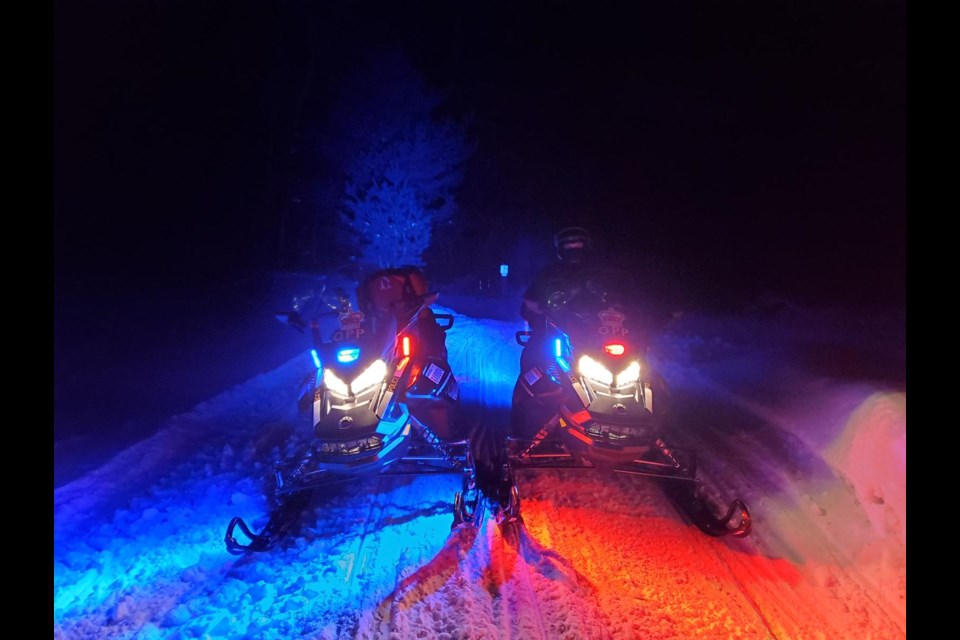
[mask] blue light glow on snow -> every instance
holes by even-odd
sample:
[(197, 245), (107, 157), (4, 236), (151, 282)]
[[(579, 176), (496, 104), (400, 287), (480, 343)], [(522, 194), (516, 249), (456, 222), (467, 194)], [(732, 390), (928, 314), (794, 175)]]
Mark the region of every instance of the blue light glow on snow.
[(206, 487), (191, 477), (175, 489), (158, 487), (154, 489), (155, 501), (136, 500), (127, 508), (116, 510), (112, 521), (78, 536), (76, 531), (68, 533), (68, 522), (54, 529), (54, 621), (116, 605), (117, 593), (135, 597), (153, 590), (168, 589), (170, 585), (182, 580), (184, 572), (216, 568), (222, 562), (223, 544), (223, 520), (242, 504), (251, 509), (265, 509), (265, 500), (256, 494), (256, 484), (250, 479), (235, 479), (235, 484), (213, 483)]
[[(460, 385), (462, 403), (478, 403), (491, 408), (504, 408), (510, 405), (513, 389), (519, 375), (519, 365), (522, 348), (516, 343), (515, 332), (523, 327), (520, 322), (508, 322), (492, 320), (480, 320), (465, 316), (457, 315), (453, 326), (447, 333), (450, 366)], [(472, 378), (469, 373), (482, 368), (484, 372), (483, 379)], [(454, 312), (441, 308), (436, 308), (441, 312)]]
[[(54, 624), (68, 637), (155, 638), (240, 638), (277, 639), (306, 634), (318, 638), (338, 635), (331, 631), (388, 601), (400, 578), (429, 564), (449, 540), (454, 496), (462, 481), (458, 474), (386, 478), (360, 477), (313, 501), (290, 544), (244, 559), (227, 553), (224, 542), (225, 527), (233, 516), (240, 516), (257, 532), (268, 523), (271, 462), (286, 449), (296, 414), (296, 389), (305, 372), (301, 355), (282, 370), (252, 379), (242, 391), (232, 390), (201, 405), (182, 428), (174, 420), (160, 443), (150, 443), (122, 464), (112, 465), (108, 475), (91, 474), (69, 502), (55, 501), (54, 552)], [(508, 407), (519, 368), (520, 347), (514, 341), (515, 324), (459, 317), (447, 336), (451, 366), (461, 383), (461, 402)], [(129, 486), (130, 496), (102, 506), (89, 503), (98, 495), (123, 494), (121, 486)], [(198, 449), (192, 438), (213, 438), (213, 450)], [(303, 629), (303, 620), (316, 620), (317, 628)], [(318, 355), (311, 351), (312, 364), (320, 366)]]
[[(461, 479), (455, 474), (429, 477), (360, 478), (334, 497), (314, 500), (314, 516), (303, 521), (309, 540), (296, 539), (291, 547), (254, 555), (242, 565), (224, 549), (223, 534), (229, 518), (240, 513), (255, 530), (266, 524), (266, 503), (260, 496), (235, 493), (239, 486), (254, 492), (256, 483), (234, 477), (235, 487), (222, 478), (206, 489), (189, 479), (178, 488), (183, 495), (165, 495), (162, 508), (118, 510), (113, 520), (82, 536), (61, 536), (54, 544), (54, 623), (68, 619), (93, 629), (104, 623), (103, 619), (134, 617), (138, 608), (157, 607), (152, 594), (181, 592), (222, 573), (220, 586), (206, 596), (205, 606), (198, 612), (172, 607), (163, 623), (148, 636), (133, 634), (125, 637), (185, 638), (190, 637), (233, 638), (239, 637), (284, 638), (308, 612), (326, 607), (334, 620), (361, 610), (373, 609), (397, 586), (397, 566), (423, 566), (442, 548), (451, 530), (453, 498)], [(368, 567), (374, 553), (381, 571), (372, 575)], [(365, 567), (361, 581), (354, 578)]]

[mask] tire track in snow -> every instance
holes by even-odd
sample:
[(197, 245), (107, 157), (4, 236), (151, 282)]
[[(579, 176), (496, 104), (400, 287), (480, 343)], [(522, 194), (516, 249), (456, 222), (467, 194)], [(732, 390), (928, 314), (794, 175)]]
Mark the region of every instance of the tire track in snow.
[(545, 640), (551, 637), (546, 633), (543, 613), (540, 606), (539, 595), (533, 586), (528, 565), (522, 552), (523, 530), (519, 525), (509, 525), (504, 529), (497, 529), (494, 536), (496, 540), (493, 555), (499, 554), (502, 559), (501, 569), (509, 564), (513, 567), (512, 576), (504, 583), (511, 587), (508, 591), (511, 613), (518, 618), (517, 638), (540, 638)]
[[(348, 592), (353, 592), (355, 583), (357, 587), (359, 609), (347, 618), (352, 624), (350, 631), (351, 637), (355, 636), (359, 625), (360, 613), (369, 607), (371, 595), (369, 589), (362, 586), (369, 584), (368, 574), (374, 569), (377, 551), (377, 541), (370, 536), (380, 521), (388, 496), (384, 491), (384, 486), (389, 480), (381, 475), (376, 477), (372, 500), (361, 530), (350, 550), (341, 555), (346, 561), (344, 582)], [(341, 630), (338, 622), (338, 636)]]
[(703, 535), (678, 521), (670, 504), (654, 484), (633, 478), (601, 477), (595, 472), (541, 472), (529, 480), (524, 510), (531, 536), (552, 551), (594, 588), (580, 591), (574, 602), (584, 602), (583, 620), (596, 620), (594, 628), (606, 631), (589, 633), (584, 637), (636, 638), (770, 638), (768, 631), (746, 596), (731, 584), (728, 569), (691, 544), (690, 537)]
[[(456, 621), (440, 612), (457, 609), (448, 600), (457, 593), (447, 588), (449, 581), (457, 578), (459, 561), (469, 550), (474, 537), (466, 526), (450, 530), (454, 489), (459, 487), (459, 477), (454, 474), (449, 476), (400, 477), (386, 478), (387, 489), (379, 491), (384, 497), (377, 510), (370, 515), (369, 530), (358, 551), (361, 568), (357, 578), (363, 588), (359, 590), (358, 606), (359, 614), (358, 627), (352, 637), (417, 637), (424, 633), (431, 635), (449, 634), (457, 629)], [(442, 527), (449, 532), (445, 539), (439, 537), (440, 530), (435, 527)]]

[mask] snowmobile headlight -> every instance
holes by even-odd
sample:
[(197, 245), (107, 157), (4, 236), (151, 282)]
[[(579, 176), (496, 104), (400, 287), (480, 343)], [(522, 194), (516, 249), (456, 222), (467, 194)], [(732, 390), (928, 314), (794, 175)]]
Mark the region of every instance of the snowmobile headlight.
[(347, 385), (328, 369), (323, 370), (323, 384), (331, 391), (339, 395), (345, 396), (349, 394), (349, 389)]
[(384, 360), (378, 359), (353, 380), (351, 384), (351, 388), (354, 394), (359, 394), (373, 386), (383, 381), (387, 373), (387, 368)]
[(590, 379), (610, 387), (613, 382), (613, 376), (611, 372), (602, 365), (588, 356), (584, 355), (578, 360), (578, 370), (581, 374)]
[(618, 387), (623, 387), (639, 381), (641, 369), (639, 361), (633, 361), (627, 368), (616, 376), (616, 383)]

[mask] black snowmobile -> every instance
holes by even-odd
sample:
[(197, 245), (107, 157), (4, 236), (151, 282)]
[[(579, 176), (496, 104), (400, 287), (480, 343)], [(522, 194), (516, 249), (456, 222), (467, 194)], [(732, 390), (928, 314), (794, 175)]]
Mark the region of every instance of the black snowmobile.
[[(453, 324), (453, 315), (434, 313), (429, 307), (438, 295), (426, 291), (426, 283), (417, 269), (380, 270), (365, 280), (357, 290), (358, 309), (342, 291), (320, 297), (322, 303), (307, 322), (299, 309), (278, 314), (278, 318), (304, 333), (309, 327), (314, 347), (311, 351), (316, 369), (306, 376), (298, 396), (300, 412), (309, 415), (314, 437), (303, 453), (275, 463), (275, 497), (277, 505), (262, 533), (253, 533), (240, 517), (231, 519), (224, 540), (229, 551), (235, 554), (270, 549), (299, 515), (309, 490), (347, 480), (387, 474), (461, 473), (464, 487), (454, 496), (453, 525), (473, 522), (479, 515), (474, 461), (469, 440), (457, 428), (454, 413), (459, 397), (458, 383), (447, 361), (445, 333)], [(250, 540), (244, 544), (235, 539), (237, 528)]]
[(520, 493), (514, 476), (518, 469), (557, 468), (595, 469), (609, 472), (651, 476), (665, 480), (665, 493), (705, 534), (747, 536), (752, 525), (748, 509), (740, 499), (733, 500), (722, 517), (715, 516), (696, 477), (696, 452), (672, 448), (666, 442), (665, 391), (662, 378), (651, 369), (646, 357), (648, 339), (643, 330), (642, 314), (630, 304), (629, 277), (606, 270), (599, 270), (576, 286), (555, 292), (547, 302), (543, 324), (534, 331), (517, 331), (516, 340), (524, 349), (512, 401), (511, 432), (503, 446), (497, 519), (501, 522), (520, 522)]

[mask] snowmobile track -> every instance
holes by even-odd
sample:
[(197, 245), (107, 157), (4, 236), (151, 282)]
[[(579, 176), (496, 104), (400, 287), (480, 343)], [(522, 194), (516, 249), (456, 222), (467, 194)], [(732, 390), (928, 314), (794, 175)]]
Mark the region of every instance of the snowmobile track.
[[(490, 520), (487, 539), (490, 565), (496, 568), (495, 583), (496, 593), (492, 593), (494, 610), (497, 614), (500, 629), (499, 638), (530, 638), (549, 639), (537, 595), (529, 575), (529, 570), (524, 561), (519, 547), (520, 541), (520, 525), (513, 523), (503, 527)], [(521, 618), (515, 613), (532, 612), (532, 630), (525, 623), (530, 617)]]
[(508, 529), (512, 529), (511, 535), (503, 537), (503, 543), (511, 545), (515, 544), (514, 550), (517, 554), (516, 565), (519, 569), (519, 580), (526, 593), (530, 595), (530, 601), (535, 614), (534, 619), (538, 633), (537, 637), (547, 640), (551, 637), (546, 633), (547, 625), (545, 624), (543, 612), (540, 605), (539, 596), (533, 584), (530, 574), (530, 569), (526, 561), (523, 551), (524, 539), (526, 535), (521, 522), (514, 522), (507, 525)]

